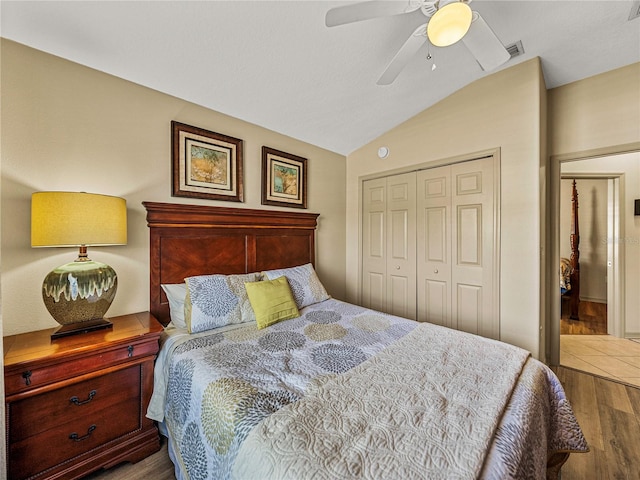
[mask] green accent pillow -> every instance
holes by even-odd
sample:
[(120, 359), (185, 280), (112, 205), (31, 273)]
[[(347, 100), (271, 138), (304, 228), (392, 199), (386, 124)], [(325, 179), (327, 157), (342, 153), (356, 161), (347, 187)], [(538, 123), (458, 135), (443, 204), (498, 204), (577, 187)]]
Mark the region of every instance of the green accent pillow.
[(299, 317), (299, 312), (286, 277), (282, 276), (275, 279), (256, 282), (251, 282), (245, 283), (246, 291), (251, 305), (255, 314), (258, 330), (280, 321)]

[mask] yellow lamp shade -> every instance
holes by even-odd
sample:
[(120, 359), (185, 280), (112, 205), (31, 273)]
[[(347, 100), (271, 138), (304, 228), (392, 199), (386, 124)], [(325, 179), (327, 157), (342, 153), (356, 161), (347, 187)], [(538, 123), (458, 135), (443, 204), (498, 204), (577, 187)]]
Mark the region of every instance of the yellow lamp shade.
[(127, 230), (126, 201), (118, 197), (90, 193), (70, 192), (38, 192), (32, 194), (31, 239), (31, 247), (68, 246), (85, 246), (123, 245), (127, 243)]
[(434, 45), (440, 47), (444, 47), (452, 45), (464, 37), (468, 30), (471, 24), (473, 15), (469, 6), (465, 3), (456, 1), (439, 8), (430, 20), (427, 26), (427, 35), (430, 42)]
[(103, 318), (115, 296), (118, 282), (116, 272), (108, 265), (90, 260), (87, 254), (87, 246), (124, 245), (127, 241), (126, 201), (121, 198), (97, 194), (69, 192), (39, 192), (32, 194), (31, 243), (33, 247), (79, 247), (79, 255), (76, 261), (60, 266), (49, 273), (44, 280), (42, 290), (43, 300), (48, 311), (61, 326), (51, 334), (51, 339), (111, 327), (111, 323)]

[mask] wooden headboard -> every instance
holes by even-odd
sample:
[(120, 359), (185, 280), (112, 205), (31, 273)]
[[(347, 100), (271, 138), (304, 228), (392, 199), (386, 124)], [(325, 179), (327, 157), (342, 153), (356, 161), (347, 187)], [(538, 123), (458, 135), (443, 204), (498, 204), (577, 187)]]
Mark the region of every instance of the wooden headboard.
[(239, 274), (295, 266), (315, 262), (315, 232), (318, 214), (297, 212), (289, 212), (147, 202), (142, 202), (147, 211), (147, 222), (150, 229), (150, 311), (164, 326), (170, 321), (168, 302), (160, 284), (182, 283), (185, 277), (206, 274)]

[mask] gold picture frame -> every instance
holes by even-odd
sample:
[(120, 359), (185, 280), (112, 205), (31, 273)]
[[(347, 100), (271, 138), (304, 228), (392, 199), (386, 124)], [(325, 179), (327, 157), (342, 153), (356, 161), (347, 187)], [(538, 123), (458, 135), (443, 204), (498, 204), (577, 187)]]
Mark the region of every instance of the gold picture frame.
[(307, 209), (307, 159), (268, 147), (262, 146), (262, 205), (280, 206)]
[(172, 120), (172, 196), (239, 202), (243, 202), (243, 140), (177, 122)]

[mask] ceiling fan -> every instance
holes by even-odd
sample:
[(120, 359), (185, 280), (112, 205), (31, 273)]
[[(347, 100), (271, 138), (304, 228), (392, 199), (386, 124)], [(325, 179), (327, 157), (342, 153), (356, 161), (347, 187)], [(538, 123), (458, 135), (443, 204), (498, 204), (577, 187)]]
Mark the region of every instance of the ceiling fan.
[(410, 60), (426, 42), (441, 47), (449, 46), (461, 39), (484, 71), (490, 71), (507, 62), (512, 57), (480, 14), (470, 9), (469, 4), (472, 0), (412, 0), (404, 1), (372, 0), (333, 8), (326, 13), (325, 24), (330, 27), (381, 17), (411, 13), (419, 9), (429, 20), (414, 31), (393, 58), (377, 82), (378, 85), (390, 85)]

